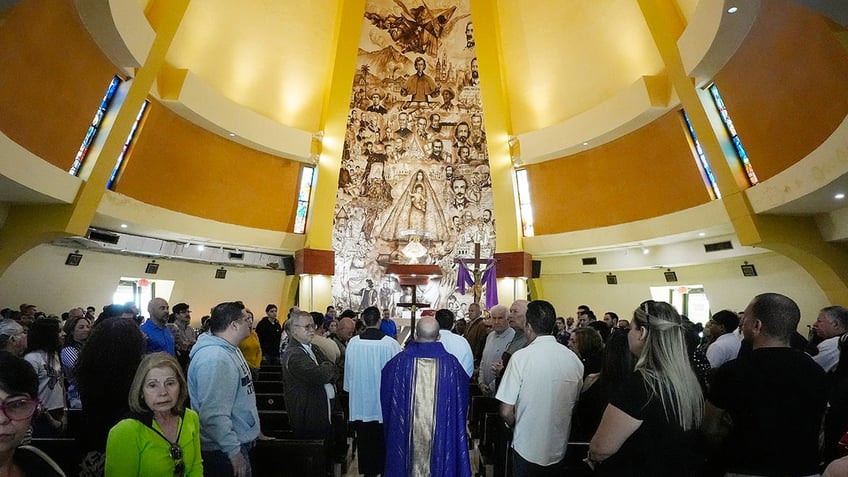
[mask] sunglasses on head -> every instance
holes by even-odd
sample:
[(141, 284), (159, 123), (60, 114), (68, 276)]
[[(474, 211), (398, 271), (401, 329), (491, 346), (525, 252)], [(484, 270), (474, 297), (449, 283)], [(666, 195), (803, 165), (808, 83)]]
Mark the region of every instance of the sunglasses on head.
[(171, 443), (169, 449), (169, 453), (175, 464), (174, 469), (174, 477), (183, 477), (185, 474), (185, 465), (182, 459), (183, 455), (182, 449), (179, 445), (175, 443)]

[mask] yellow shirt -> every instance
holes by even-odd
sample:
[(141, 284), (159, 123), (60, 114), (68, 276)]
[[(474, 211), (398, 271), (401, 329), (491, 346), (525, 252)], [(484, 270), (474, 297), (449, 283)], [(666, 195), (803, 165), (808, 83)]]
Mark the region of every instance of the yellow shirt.
[(255, 330), (252, 330), (250, 335), (239, 344), (239, 347), (249, 367), (256, 369), (261, 368), (262, 353), (258, 336)]

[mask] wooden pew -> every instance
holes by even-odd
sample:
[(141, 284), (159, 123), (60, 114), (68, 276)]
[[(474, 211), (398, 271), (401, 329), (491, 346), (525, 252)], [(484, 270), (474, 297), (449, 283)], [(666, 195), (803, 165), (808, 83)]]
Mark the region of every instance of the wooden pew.
[(327, 471), (326, 449), (323, 440), (305, 439), (278, 439), (276, 440), (258, 441), (254, 449), (255, 471), (255, 477), (288, 477), (325, 476)]
[(259, 411), (268, 410), (276, 410), (281, 411), (286, 410), (284, 395), (281, 393), (257, 393), (256, 395), (257, 407)]
[(76, 439), (72, 438), (32, 438), (30, 445), (39, 449), (49, 456), (63, 471), (69, 477), (77, 476), (79, 472), (79, 465), (85, 455)]

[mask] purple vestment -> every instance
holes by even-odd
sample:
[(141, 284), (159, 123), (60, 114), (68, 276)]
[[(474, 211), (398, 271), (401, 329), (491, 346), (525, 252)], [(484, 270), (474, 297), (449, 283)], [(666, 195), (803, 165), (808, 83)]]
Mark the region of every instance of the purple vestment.
[(406, 477), (414, 474), (413, 469), (424, 470), (423, 474), (444, 477), (470, 477), (471, 472), (466, 433), (466, 421), (469, 396), (468, 377), (459, 361), (445, 350), (443, 345), (437, 342), (427, 343), (411, 342), (405, 350), (389, 361), (382, 370), (381, 401), (384, 424), (386, 449), (385, 477)]

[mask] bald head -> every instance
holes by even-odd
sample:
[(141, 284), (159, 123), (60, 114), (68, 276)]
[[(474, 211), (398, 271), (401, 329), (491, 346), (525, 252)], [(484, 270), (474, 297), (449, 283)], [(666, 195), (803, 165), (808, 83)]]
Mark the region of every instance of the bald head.
[(434, 342), (438, 340), (439, 334), (439, 323), (432, 317), (422, 317), (416, 324), (416, 341), (421, 342)]
[(148, 311), (150, 319), (151, 319), (161, 327), (166, 323), (169, 309), (169, 305), (167, 301), (161, 298), (153, 298), (148, 304)]
[(343, 317), (338, 323), (336, 332), (336, 336), (343, 341), (347, 341), (353, 336), (355, 329), (355, 324), (354, 320), (348, 317)]

